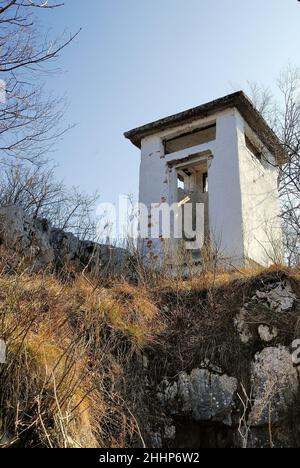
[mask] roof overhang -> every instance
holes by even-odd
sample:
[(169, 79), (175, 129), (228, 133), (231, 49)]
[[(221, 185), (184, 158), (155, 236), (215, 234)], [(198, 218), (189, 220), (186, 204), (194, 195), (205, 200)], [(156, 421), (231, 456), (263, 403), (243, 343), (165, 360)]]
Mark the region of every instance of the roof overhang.
[(176, 127), (182, 124), (190, 123), (198, 119), (209, 117), (217, 113), (225, 110), (229, 108), (237, 108), (240, 113), (250, 127), (257, 135), (261, 141), (275, 157), (278, 164), (284, 164), (288, 158), (286, 151), (276, 135), (242, 90), (202, 105), (185, 111), (156, 121), (134, 129), (124, 133), (125, 138), (129, 139), (136, 147), (141, 148), (141, 142), (144, 138), (163, 131), (169, 129)]

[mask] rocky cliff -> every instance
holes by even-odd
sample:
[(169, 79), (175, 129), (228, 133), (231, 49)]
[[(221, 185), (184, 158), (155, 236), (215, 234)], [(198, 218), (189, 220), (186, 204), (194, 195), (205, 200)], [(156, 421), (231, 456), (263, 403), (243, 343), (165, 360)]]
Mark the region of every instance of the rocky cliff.
[(167, 422), (153, 434), (153, 445), (188, 447), (253, 447), (257, 448), (278, 447), (292, 447), (300, 445), (300, 410), (299, 376), (300, 322), (299, 281), (283, 272), (273, 271), (243, 281), (238, 280), (224, 286), (204, 291), (185, 291), (175, 295), (169, 291), (164, 291), (162, 295), (164, 311), (167, 316), (168, 326), (163, 338), (164, 343), (152, 357), (156, 371), (160, 369), (161, 381), (153, 383), (153, 391), (159, 407)]
[(101, 274), (113, 273), (117, 274), (118, 270), (126, 263), (127, 257), (126, 250), (107, 245), (101, 245), (97, 243), (89, 241), (84, 241), (79, 239), (71, 233), (52, 227), (46, 219), (34, 219), (27, 214), (22, 208), (14, 205), (0, 208), (0, 242), (11, 255), (11, 260), (16, 257), (17, 263), (21, 258), (31, 271), (37, 271), (54, 268), (59, 269), (65, 268), (73, 270), (77, 272), (87, 267), (91, 271)]

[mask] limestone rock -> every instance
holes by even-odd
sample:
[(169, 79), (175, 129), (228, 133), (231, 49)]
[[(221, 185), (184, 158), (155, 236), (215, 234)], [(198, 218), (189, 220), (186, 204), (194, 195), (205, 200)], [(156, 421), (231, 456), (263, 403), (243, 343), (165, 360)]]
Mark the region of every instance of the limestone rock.
[(174, 440), (176, 436), (176, 428), (173, 424), (172, 426), (165, 426), (164, 433), (164, 437), (165, 439)]
[(178, 394), (178, 387), (177, 382), (170, 383), (167, 379), (164, 379), (157, 388), (157, 397), (160, 402), (163, 406), (166, 406), (173, 402), (176, 398)]
[(196, 421), (209, 420), (221, 421), (225, 424), (231, 424), (231, 414), (234, 402), (234, 398), (238, 385), (237, 380), (226, 375), (219, 376), (219, 375), (210, 373), (206, 370), (202, 369), (196, 369), (192, 371), (190, 378), (190, 395), (193, 417)]
[(268, 290), (264, 291), (257, 291), (256, 294), (257, 298), (261, 300), (266, 300), (269, 305), (271, 309), (277, 312), (284, 312), (290, 310), (293, 306), (296, 299), (296, 295), (294, 293), (290, 283), (287, 281), (283, 281), (273, 285), (269, 285)]
[(182, 414), (191, 413), (193, 421), (208, 421), (221, 422), (228, 425), (231, 425), (231, 416), (238, 385), (237, 379), (224, 375), (220, 375), (212, 373), (206, 369), (194, 369), (190, 375), (184, 372), (180, 373), (178, 381), (168, 385), (168, 381), (165, 379), (160, 387), (159, 398), (164, 405), (172, 409), (172, 414)]
[(158, 449), (162, 448), (162, 437), (160, 433), (159, 432), (155, 432), (150, 435), (151, 441), (151, 446), (152, 448), (156, 448)]
[(189, 375), (185, 372), (181, 372), (179, 375), (178, 382), (178, 398), (180, 401), (181, 407), (181, 411), (186, 413), (187, 412), (193, 412), (193, 401), (191, 397), (191, 376)]
[(283, 347), (273, 348), (266, 348), (255, 356), (255, 361), (252, 365), (253, 395), (254, 403), (249, 418), (249, 422), (251, 426), (257, 426), (268, 425), (270, 418), (273, 424), (279, 422), (282, 416), (287, 409), (288, 405), (292, 404), (294, 396), (297, 392), (299, 387), (298, 374), (297, 370), (293, 367), (292, 357), (287, 348)]
[(25, 259), (31, 270), (38, 271), (52, 266), (60, 268), (64, 266), (70, 266), (75, 270), (81, 270), (87, 266), (89, 270), (102, 274), (111, 272), (118, 273), (127, 261), (128, 257), (128, 253), (125, 249), (117, 248), (107, 245), (103, 245), (88, 241), (82, 241), (72, 234), (59, 229), (51, 228), (50, 224), (45, 220), (33, 219), (21, 208), (14, 205), (0, 208), (0, 243), (7, 249), (21, 259)]
[(54, 251), (50, 243), (49, 235), (50, 233), (50, 227), (47, 221), (34, 219), (27, 215), (22, 208), (16, 206), (0, 207), (0, 243), (5, 245), (7, 249), (15, 252), (22, 258), (30, 262), (33, 269), (37, 269), (42, 268), (54, 261)]
[(278, 331), (275, 327), (271, 328), (269, 326), (265, 325), (260, 325), (258, 329), (259, 337), (260, 335), (261, 340), (267, 343), (268, 343), (274, 340), (278, 335)]
[(234, 321), (235, 326), (237, 331), (238, 331), (240, 338), (243, 344), (247, 344), (251, 341), (253, 337), (252, 336), (249, 325), (247, 323), (247, 317), (248, 311), (244, 308), (242, 308), (239, 313), (236, 317)]
[(206, 369), (213, 373), (216, 373), (221, 375), (223, 373), (221, 368), (220, 367), (213, 364), (210, 360), (206, 358), (200, 365), (201, 370), (202, 369)]
[(117, 273), (125, 263), (128, 256), (127, 250), (107, 245), (103, 245), (90, 241), (82, 241), (72, 234), (58, 229), (52, 229), (51, 231), (50, 240), (54, 250), (56, 263), (62, 265), (72, 265), (74, 268), (79, 270), (88, 265), (90, 271), (98, 271), (104, 273), (114, 272)]

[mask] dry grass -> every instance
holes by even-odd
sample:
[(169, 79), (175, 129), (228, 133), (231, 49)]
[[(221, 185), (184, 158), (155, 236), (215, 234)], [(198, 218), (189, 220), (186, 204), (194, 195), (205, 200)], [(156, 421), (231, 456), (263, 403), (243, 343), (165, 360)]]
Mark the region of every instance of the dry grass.
[(17, 276), (1, 277), (0, 283), (1, 293), (0, 312), (1, 316), (0, 333), (7, 345), (7, 363), (1, 366), (0, 378), (1, 394), (1, 418), (3, 431), (13, 435), (13, 441), (22, 446), (59, 446), (66, 447), (71, 446), (98, 445), (92, 429), (92, 418), (89, 410), (93, 405), (93, 400), (88, 396), (92, 381), (86, 374), (86, 361), (80, 341), (70, 333), (65, 314), (67, 308), (61, 287), (53, 278)]
[[(112, 284), (110, 288), (94, 287), (80, 275), (71, 285), (63, 285), (54, 276), (24, 275), (0, 276), (0, 335), (6, 342), (8, 351), (7, 364), (0, 366), (0, 419), (3, 432), (13, 435), (14, 443), (24, 447), (121, 446), (137, 443), (139, 428), (134, 413), (137, 407), (142, 412), (141, 396), (135, 389), (143, 368), (142, 349), (152, 341), (159, 328), (157, 324), (158, 310), (154, 304), (148, 291), (122, 282)], [(130, 409), (124, 399), (130, 396), (132, 405)]]
[[(50, 274), (31, 275), (17, 271), (0, 273), (0, 337), (6, 341), (8, 353), (6, 364), (0, 366), (0, 431), (10, 436), (12, 445), (24, 447), (126, 447), (142, 446), (147, 443), (148, 423), (154, 424), (162, 416), (156, 414), (149, 395), (145, 390), (145, 378), (154, 382), (165, 376), (171, 376), (199, 365), (206, 357), (230, 374), (241, 375), (246, 383), (249, 359), (257, 349), (257, 342), (250, 347), (242, 345), (233, 326), (234, 317), (241, 306), (262, 282), (273, 281), (288, 275), (294, 282), (295, 288), (299, 287), (300, 271), (289, 271), (278, 267), (267, 271), (251, 270), (200, 274), (187, 280), (157, 276), (148, 287), (144, 279), (141, 284), (133, 285), (123, 280), (113, 281), (109, 284), (94, 284), (80, 274), (70, 283), (63, 283)], [(296, 326), (298, 309), (276, 323), (280, 330), (279, 339), (289, 341)], [(269, 312), (255, 310), (252, 321), (273, 320)], [(144, 369), (144, 353), (149, 357), (149, 367)]]

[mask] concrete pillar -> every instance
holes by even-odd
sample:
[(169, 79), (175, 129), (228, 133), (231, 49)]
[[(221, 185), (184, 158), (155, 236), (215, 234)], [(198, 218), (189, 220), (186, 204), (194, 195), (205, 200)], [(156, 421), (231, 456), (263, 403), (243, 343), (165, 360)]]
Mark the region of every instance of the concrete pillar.
[[(158, 223), (154, 226), (155, 221), (150, 217), (151, 211), (151, 206), (154, 205), (158, 208), (164, 203), (169, 203), (169, 171), (166, 163), (164, 147), (162, 140), (156, 136), (152, 136), (142, 140), (140, 174), (139, 202), (147, 206), (149, 214), (148, 221), (148, 226), (149, 230), (156, 227), (158, 229)], [(144, 255), (154, 258), (160, 257), (162, 253), (163, 243), (163, 238), (153, 238), (149, 235), (149, 239), (141, 239), (140, 242)]]
[(228, 263), (239, 264), (243, 263), (244, 251), (241, 194), (240, 187), (240, 180), (237, 125), (237, 114), (234, 109), (230, 110), (217, 117), (217, 135), (214, 156), (209, 167), (208, 175), (209, 193), (209, 213), (211, 238), (216, 245), (222, 256), (228, 258)]

